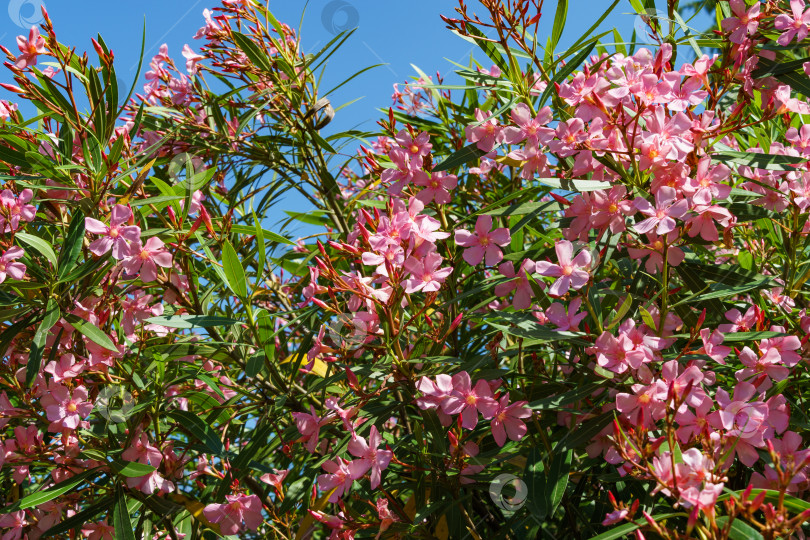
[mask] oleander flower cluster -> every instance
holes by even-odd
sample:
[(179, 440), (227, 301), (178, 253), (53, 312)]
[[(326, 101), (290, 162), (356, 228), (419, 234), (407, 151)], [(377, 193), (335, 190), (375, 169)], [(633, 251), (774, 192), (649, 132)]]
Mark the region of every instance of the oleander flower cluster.
[[(341, 129), (337, 89), (322, 89), (323, 72), (350, 30), (318, 49), (255, 0), (224, 0), (202, 12), (202, 27), (174, 58), (166, 44), (144, 63), (144, 80), (125, 96), (112, 51), (99, 35), (87, 54), (59, 42), (49, 14), (7, 48), (0, 114), (0, 532), (4, 540), (50, 538), (443, 538), (804, 538), (810, 530), (810, 442), (807, 423), (810, 250), (810, 62), (803, 56), (810, 30), (810, 8), (804, 0), (719, 0), (712, 11), (718, 26), (704, 32), (690, 26), (687, 7), (668, 1), (666, 18), (629, 1), (644, 35), (603, 31), (604, 17), (578, 39), (561, 40), (570, 6), (558, 1), (552, 18), (539, 0), (482, 1), (480, 17), (463, 0), (444, 23), (481, 50), (450, 76), (418, 74), (395, 85), (391, 106), (374, 127)], [(290, 189), (312, 206), (308, 212), (283, 207)]]

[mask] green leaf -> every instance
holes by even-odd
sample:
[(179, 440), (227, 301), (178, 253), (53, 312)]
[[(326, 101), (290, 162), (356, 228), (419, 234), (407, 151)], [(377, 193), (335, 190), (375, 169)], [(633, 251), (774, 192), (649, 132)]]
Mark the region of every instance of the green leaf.
[[(637, 523), (628, 523), (612, 529), (599, 535), (590, 538), (590, 540), (614, 540), (622, 538), (640, 528), (648, 525), (646, 520), (641, 520)], [(668, 518), (680, 516), (689, 516), (685, 513), (669, 513), (667, 514), (660, 514), (652, 516), (655, 521), (657, 522)]]
[(52, 500), (70, 491), (83, 483), (87, 480), (100, 474), (102, 470), (95, 468), (83, 472), (55, 485), (49, 489), (33, 493), (23, 498), (16, 504), (2, 508), (0, 513), (6, 513), (35, 507)]
[(113, 341), (107, 334), (91, 323), (74, 315), (66, 315), (66, 320), (77, 330), (83, 335), (98, 345), (108, 350), (115, 352), (119, 352)]
[(223, 444), (220, 438), (211, 426), (195, 414), (187, 411), (177, 410), (166, 412), (167, 416), (177, 421), (180, 428), (188, 432), (195, 437), (207, 447), (211, 453), (221, 456), (225, 453)]
[(752, 332), (740, 332), (723, 334), (724, 339), (724, 343), (746, 341), (756, 341), (764, 339), (768, 339), (776, 337), (784, 336), (787, 334), (771, 331), (754, 331)]
[(15, 233), (15, 237), (32, 247), (40, 253), (56, 268), (57, 266), (57, 257), (51, 245), (46, 241), (36, 236), (21, 232)]
[(248, 378), (252, 378), (257, 376), (261, 371), (264, 366), (264, 362), (266, 357), (265, 353), (261, 352), (250, 357), (247, 362), (245, 369), (245, 373)]
[(60, 280), (66, 276), (75, 267), (82, 248), (85, 232), (85, 217), (81, 210), (75, 209), (65, 237), (64, 243), (58, 261), (58, 273), (57, 275)]
[(478, 159), (487, 153), (478, 148), (476, 143), (473, 143), (458, 150), (435, 167), (432, 171), (436, 172), (447, 171), (461, 166), (471, 161)]
[(232, 325), (241, 323), (241, 321), (229, 318), (217, 316), (195, 315), (173, 315), (168, 317), (153, 317), (145, 320), (145, 322), (170, 328), (183, 329), (189, 329), (197, 327), (211, 327)]
[(568, 0), (558, 0), (552, 31), (551, 42), (551, 50), (555, 49), (560, 39), (566, 22), (568, 9)]
[(562, 500), (569, 480), (569, 476), (573, 455), (573, 449), (568, 450), (554, 455), (549, 468), (548, 475), (545, 479), (545, 485), (543, 488), (543, 496), (544, 516), (552, 517), (556, 509)]
[(233, 31), (232, 34), (235, 44), (241, 49), (252, 63), (266, 71), (272, 71), (272, 65), (265, 52), (252, 40), (247, 36), (239, 32)]
[(122, 488), (119, 484), (116, 489), (115, 505), (113, 511), (113, 523), (115, 531), (115, 540), (135, 540), (134, 530), (132, 524), (126, 502), (126, 498)]
[(612, 184), (608, 182), (593, 180), (546, 178), (537, 178), (535, 180), (544, 185), (572, 192), (584, 192), (609, 189)]
[(796, 166), (807, 162), (806, 158), (795, 156), (779, 155), (744, 152), (729, 150), (720, 151), (712, 154), (713, 159), (725, 163), (733, 163), (759, 169), (783, 171), (796, 171)]
[(137, 462), (133, 462), (116, 460), (110, 463), (110, 467), (118, 474), (125, 477), (141, 477), (152, 473), (157, 468), (150, 465)]
[(561, 409), (571, 404), (582, 400), (588, 397), (601, 387), (601, 383), (591, 383), (586, 385), (577, 387), (562, 394), (548, 397), (529, 403), (529, 408), (535, 410), (552, 410)]
[(51, 329), (58, 321), (61, 315), (59, 307), (55, 299), (49, 299), (46, 307), (44, 316), (32, 340), (29, 357), (26, 367), (26, 385), (31, 386), (39, 373), (47, 337)]
[(534, 515), (541, 519), (546, 516), (543, 509), (545, 477), (544, 452), (538, 447), (533, 447), (530, 451), (527, 457), (527, 464), (524, 471), (523, 480), (527, 487), (527, 501), (530, 509)]
[(509, 67), (506, 61), (500, 53), (496, 45), (485, 36), (478, 28), (471, 24), (467, 24), (465, 27), (470, 37), (474, 38), (477, 44), (486, 55), (505, 73), (509, 73)]
[(229, 288), (240, 298), (246, 298), (248, 293), (247, 286), (246, 274), (238, 255), (230, 242), (226, 241), (222, 245), (223, 268)]
[[(731, 525), (728, 535), (729, 540), (762, 540), (763, 536), (753, 527), (745, 522), (740, 518), (735, 518)], [(716, 519), (718, 525), (722, 530), (728, 522), (729, 518), (728, 516), (721, 516)]]

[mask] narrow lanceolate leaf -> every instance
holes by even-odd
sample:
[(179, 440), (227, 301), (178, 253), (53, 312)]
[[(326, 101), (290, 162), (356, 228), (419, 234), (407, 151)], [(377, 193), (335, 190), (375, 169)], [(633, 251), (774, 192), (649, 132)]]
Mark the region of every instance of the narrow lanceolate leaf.
[(198, 439), (213, 454), (220, 455), (224, 455), (224, 447), (220, 438), (216, 433), (213, 428), (197, 415), (187, 411), (177, 410), (167, 412), (167, 416), (179, 422), (179, 426), (182, 430), (186, 431)]
[(526, 467), (524, 471), (523, 480), (527, 487), (527, 501), (532, 514), (541, 520), (545, 515), (543, 505), (544, 498), (543, 493), (545, 478), (544, 452), (538, 447), (532, 448), (527, 457)]
[(83, 472), (74, 476), (47, 489), (33, 493), (25, 497), (15, 504), (0, 509), (0, 513), (6, 513), (35, 507), (52, 500), (72, 490), (83, 483), (87, 480), (100, 474), (100, 469), (94, 468)]
[(113, 523), (115, 531), (115, 540), (135, 540), (135, 536), (126, 502), (126, 498), (122, 488), (119, 485), (116, 490), (116, 495), (115, 504), (113, 512)]
[(231, 244), (226, 241), (222, 246), (223, 267), (228, 285), (232, 292), (241, 298), (247, 297), (247, 282), (244, 268), (235, 250)]
[(108, 335), (93, 324), (75, 315), (67, 315), (66, 320), (77, 330), (83, 335), (98, 345), (108, 350), (115, 352), (119, 352), (111, 338)]
[(71, 270), (75, 267), (81, 252), (82, 245), (85, 234), (85, 216), (79, 209), (75, 209), (65, 237), (64, 243), (58, 259), (59, 270), (57, 275), (60, 280), (69, 274)]
[(32, 247), (41, 254), (55, 267), (57, 267), (57, 257), (51, 245), (46, 241), (36, 236), (22, 232), (18, 232), (14, 234), (16, 238)]
[(725, 163), (730, 163), (747, 166), (758, 169), (785, 171), (794, 171), (798, 165), (807, 162), (806, 158), (794, 156), (754, 153), (726, 150), (712, 154), (713, 160)]
[(242, 50), (251, 62), (257, 66), (267, 71), (271, 70), (271, 64), (265, 52), (252, 40), (247, 36), (241, 33), (233, 31), (232, 33), (234, 41), (238, 47)]
[(608, 189), (610, 189), (612, 183), (594, 180), (590, 180), (547, 178), (538, 178), (537, 181), (542, 184), (555, 188), (573, 192), (584, 192)]
[(573, 450), (567, 450), (567, 451), (555, 454), (550, 465), (544, 489), (544, 505), (547, 516), (551, 517), (562, 500), (569, 480), (569, 476), (573, 455)]
[[(643, 526), (647, 526), (646, 520), (641, 519), (636, 523), (628, 523), (614, 528), (606, 532), (590, 538), (590, 540), (614, 540), (622, 538)], [(680, 512), (678, 513), (673, 513), (653, 515), (652, 518), (657, 522), (671, 517), (682, 516), (687, 517), (686, 513)]]
[(479, 149), (475, 143), (464, 147), (454, 153), (433, 169), (434, 172), (447, 171), (461, 166), (469, 162), (477, 159), (486, 154), (487, 153)]
[(217, 316), (193, 315), (173, 315), (166, 317), (153, 317), (145, 320), (145, 322), (162, 326), (169, 328), (182, 329), (190, 329), (192, 328), (224, 326), (241, 323), (241, 321), (229, 318)]
[[(763, 538), (762, 534), (753, 527), (740, 518), (736, 518), (731, 523), (727, 538), (731, 540), (762, 540)], [(722, 529), (726, 527), (729, 520), (729, 516), (719, 516), (716, 521), (718, 526)]]
[(117, 460), (110, 463), (110, 467), (118, 474), (125, 477), (141, 477), (152, 473), (156, 468), (150, 465), (136, 462), (121, 461)]
[(36, 331), (32, 340), (30, 348), (30, 352), (26, 369), (26, 385), (29, 386), (34, 382), (40, 370), (42, 359), (47, 337), (51, 329), (59, 319), (60, 315), (59, 307), (54, 299), (50, 299), (46, 305), (44, 317)]
[(551, 40), (552, 50), (556, 48), (561, 36), (566, 22), (568, 9), (568, 0), (559, 0), (555, 14)]

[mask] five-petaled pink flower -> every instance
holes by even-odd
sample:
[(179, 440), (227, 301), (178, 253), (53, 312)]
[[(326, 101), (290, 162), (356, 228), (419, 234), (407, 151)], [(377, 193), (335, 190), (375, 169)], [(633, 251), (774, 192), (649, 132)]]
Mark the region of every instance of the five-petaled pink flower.
[(527, 428), (522, 419), (531, 417), (531, 411), (527, 406), (527, 401), (518, 401), (509, 405), (509, 394), (505, 393), (500, 398), (497, 405), (497, 409), (491, 421), (491, 427), (493, 436), (497, 444), (502, 447), (505, 443), (507, 437), (514, 441), (520, 441), (527, 432)]
[(806, 38), (808, 34), (808, 24), (810, 24), (810, 9), (804, 12), (805, 4), (805, 0), (791, 0), (790, 3), (792, 17), (786, 14), (780, 14), (775, 17), (774, 26), (777, 30), (784, 30), (777, 40), (777, 43), (782, 46), (788, 45), (795, 37), (798, 43)]
[(93, 404), (87, 401), (88, 394), (85, 386), (78, 386), (71, 391), (64, 385), (53, 383), (49, 387), (47, 393), (41, 398), (41, 403), (45, 410), (48, 419), (51, 423), (48, 429), (53, 432), (62, 432), (76, 429), (84, 418), (88, 416), (93, 408)]
[(219, 525), (220, 531), (225, 535), (234, 535), (246, 528), (255, 532), (263, 521), (261, 501), (257, 495), (244, 495), (234, 494), (226, 496), (227, 502), (222, 504), (209, 504), (203, 510), (204, 517), (212, 523)]
[(498, 228), (492, 231), (493, 220), (490, 215), (482, 215), (477, 218), (474, 233), (466, 230), (455, 230), (455, 243), (466, 248), (462, 258), (474, 267), (484, 259), (487, 266), (493, 266), (503, 260), (503, 254), (499, 246), (507, 246), (511, 240), (508, 228)]
[(662, 235), (674, 230), (677, 226), (675, 219), (683, 217), (689, 209), (689, 203), (685, 198), (675, 202), (677, 194), (674, 188), (667, 186), (661, 186), (655, 194), (655, 208), (648, 200), (638, 196), (634, 201), (635, 208), (640, 212), (649, 217), (634, 225), (634, 230), (642, 235), (655, 229), (655, 234)]
[(33, 193), (31, 189), (24, 189), (16, 197), (11, 190), (5, 189), (0, 194), (0, 225), (5, 233), (18, 230), (20, 227), (20, 220), (28, 222), (32, 221), (36, 215), (36, 209), (33, 205), (27, 204), (33, 197)]
[(172, 265), (172, 255), (165, 249), (164, 244), (158, 237), (150, 237), (144, 246), (139, 240), (132, 243), (128, 246), (127, 256), (124, 260), (124, 268), (127, 274), (133, 275), (140, 271), (140, 278), (145, 283), (155, 280), (157, 276), (157, 265), (169, 269)]
[(466, 429), (474, 429), (478, 422), (478, 412), (480, 411), (485, 419), (491, 419), (497, 410), (498, 404), (492, 396), (491, 386), (483, 379), (479, 380), (473, 388), (469, 374), (465, 370), (452, 377), (454, 391), (442, 403), (442, 409), (445, 414), (461, 414), (461, 426)]
[(569, 289), (578, 290), (586, 284), (590, 278), (588, 269), (591, 263), (591, 255), (589, 251), (583, 250), (572, 259), (573, 251), (573, 246), (571, 242), (565, 240), (556, 242), (555, 249), (560, 264), (553, 264), (547, 261), (536, 261), (535, 271), (541, 275), (558, 278), (549, 289), (550, 295), (558, 297), (564, 295)]
[(125, 225), (132, 216), (132, 212), (128, 207), (121, 205), (116, 205), (112, 210), (111, 214), (110, 225), (106, 225), (100, 221), (89, 217), (85, 218), (85, 228), (89, 233), (103, 235), (91, 243), (89, 248), (92, 253), (99, 256), (103, 255), (112, 249), (112, 254), (115, 259), (121, 260), (128, 254), (128, 242), (139, 242), (141, 230), (138, 226), (130, 225)]
[(723, 30), (727, 32), (731, 32), (729, 39), (732, 43), (742, 43), (747, 36), (756, 33), (759, 24), (758, 19), (760, 12), (760, 5), (758, 1), (748, 10), (745, 0), (729, 0), (729, 5), (731, 9), (733, 16), (722, 20), (721, 25)]
[(368, 469), (367, 464), (361, 460), (349, 461), (339, 457), (332, 461), (326, 461), (322, 466), (328, 473), (319, 475), (317, 479), (319, 487), (322, 491), (327, 492), (331, 491), (328, 501), (334, 503), (345, 493), (349, 491), (354, 480), (361, 478)]
[(17, 246), (10, 248), (0, 256), (0, 283), (3, 283), (8, 275), (15, 280), (21, 280), (24, 278), (26, 271), (26, 266), (23, 264), (15, 261), (24, 255), (24, 251)]
[(445, 279), (449, 276), (453, 269), (452, 267), (439, 269), (443, 258), (436, 252), (430, 252), (421, 261), (413, 257), (406, 260), (404, 264), (405, 269), (410, 272), (412, 277), (403, 281), (405, 291), (408, 295), (419, 291), (428, 292), (435, 292), (439, 290)]
[(368, 441), (354, 432), (348, 446), (349, 453), (360, 459), (354, 462), (358, 464), (355, 473), (364, 468), (362, 475), (370, 469), (371, 473), (370, 484), (372, 489), (376, 489), (380, 485), (381, 472), (387, 468), (394, 454), (389, 450), (379, 450), (378, 447), (382, 442), (382, 438), (376, 427), (372, 425)]
[(46, 53), (45, 44), (45, 39), (40, 35), (38, 27), (32, 26), (27, 39), (23, 36), (18, 36), (17, 41), (18, 47), (22, 54), (16, 58), (16, 67), (23, 69), (28, 66), (37, 65), (37, 55)]

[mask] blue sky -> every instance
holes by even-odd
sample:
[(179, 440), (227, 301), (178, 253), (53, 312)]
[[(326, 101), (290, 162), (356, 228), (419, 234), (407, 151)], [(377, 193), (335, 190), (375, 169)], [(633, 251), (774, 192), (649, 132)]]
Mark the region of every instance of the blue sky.
[[(322, 47), (340, 30), (357, 26), (356, 32), (331, 59), (326, 72), (324, 88), (329, 88), (362, 68), (379, 63), (387, 64), (365, 73), (340, 90), (332, 99), (335, 106), (362, 97), (359, 101), (338, 112), (332, 125), (327, 130), (359, 129), (373, 131), (380, 114), (377, 109), (390, 107), (393, 83), (402, 83), (415, 73), (412, 63), (431, 75), (437, 71), (452, 78), (453, 62), (468, 64), (471, 52), (485, 66), (488, 59), (470, 44), (447, 30), (439, 14), (452, 15), (457, 2), (453, 0), (409, 0), (407, 10), (389, 1), (371, 0), (312, 0), (306, 5), (301, 32), (304, 49), (311, 53)], [(146, 27), (146, 60), (156, 53), (163, 42), (168, 44), (169, 54), (182, 66), (181, 48), (187, 43), (194, 49), (200, 44), (192, 37), (203, 24), (202, 10), (213, 6), (217, 0), (148, 0), (117, 2), (106, 0), (50, 0), (45, 3), (61, 42), (76, 47), (79, 52), (92, 49), (90, 38), (100, 33), (115, 54), (118, 75), (125, 85), (131, 85), (136, 73), (144, 22)], [(0, 43), (16, 52), (15, 36), (25, 33), (32, 23), (38, 23), (41, 0), (9, 0), (7, 15), (0, 12)], [(559, 47), (562, 51), (600, 17), (610, 2), (606, 0), (570, 0), (568, 22)], [(629, 1), (623, 0), (602, 24), (603, 29), (617, 28), (623, 37), (628, 40), (635, 26), (640, 26), (639, 18), (632, 13)], [(305, 3), (294, 0), (279, 1), (270, 0), (270, 8), (279, 20), (298, 29)], [(557, 2), (546, 0), (539, 35), (543, 41), (550, 33)], [(292, 198), (285, 209), (301, 211), (306, 209), (302, 201)], [(709, 17), (700, 16), (693, 25), (701, 30), (710, 24)], [(483, 10), (472, 1), (469, 10), (483, 15)], [(144, 81), (142, 73), (135, 89), (140, 90)], [(7, 77), (0, 76), (0, 82), (10, 82)]]

